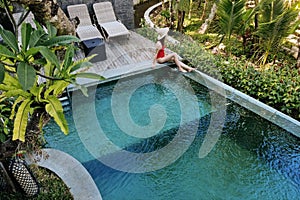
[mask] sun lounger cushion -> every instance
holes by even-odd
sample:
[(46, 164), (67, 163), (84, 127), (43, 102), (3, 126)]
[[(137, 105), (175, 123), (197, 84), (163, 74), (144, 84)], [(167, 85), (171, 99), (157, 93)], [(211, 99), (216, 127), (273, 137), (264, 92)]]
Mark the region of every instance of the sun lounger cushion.
[(86, 4), (79, 4), (75, 5), (70, 5), (67, 7), (68, 13), (70, 18), (73, 18), (78, 17), (80, 22), (77, 28), (76, 29), (77, 36), (82, 40), (87, 40), (95, 38), (98, 38), (103, 39), (103, 37), (99, 31), (96, 26), (93, 25), (87, 8)]
[(104, 29), (108, 36), (108, 38), (113, 37), (124, 35), (129, 35), (130, 33), (126, 26), (119, 21), (117, 19), (114, 12), (111, 2), (99, 2), (101, 3), (97, 3), (93, 4), (93, 7), (97, 21), (101, 28)]

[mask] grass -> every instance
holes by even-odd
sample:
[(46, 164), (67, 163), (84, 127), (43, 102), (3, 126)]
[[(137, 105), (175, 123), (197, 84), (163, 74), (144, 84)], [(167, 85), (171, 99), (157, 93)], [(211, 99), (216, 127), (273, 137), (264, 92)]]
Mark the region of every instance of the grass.
[(52, 200), (57, 199), (70, 200), (74, 199), (68, 188), (65, 184), (56, 174), (49, 170), (35, 165), (31, 165), (30, 168), (32, 172), (36, 178), (39, 184), (40, 188), (40, 192), (38, 196), (32, 197), (28, 197), (23, 194), (20, 192), (15, 193), (1, 192), (0, 195), (0, 199), (3, 200), (22, 200), (26, 199), (31, 200)]

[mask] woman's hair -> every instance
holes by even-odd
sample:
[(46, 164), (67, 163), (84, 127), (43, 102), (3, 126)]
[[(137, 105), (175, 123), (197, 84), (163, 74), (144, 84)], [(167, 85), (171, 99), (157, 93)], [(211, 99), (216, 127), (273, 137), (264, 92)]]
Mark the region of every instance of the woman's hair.
[(163, 47), (165, 42), (165, 37), (164, 37), (159, 40), (157, 41), (160, 41)]

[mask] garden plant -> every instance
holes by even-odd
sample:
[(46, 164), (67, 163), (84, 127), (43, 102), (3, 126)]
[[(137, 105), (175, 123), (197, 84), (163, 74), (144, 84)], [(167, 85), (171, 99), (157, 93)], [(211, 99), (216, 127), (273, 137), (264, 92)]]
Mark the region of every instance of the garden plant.
[(0, 45), (0, 87), (1, 127), (0, 131), (1, 147), (1, 159), (4, 163), (8, 162), (10, 158), (19, 157), (25, 152), (39, 151), (45, 142), (43, 137), (42, 130), (43, 127), (52, 117), (64, 134), (68, 134), (68, 125), (64, 116), (62, 105), (59, 98), (66, 89), (68, 85), (72, 84), (87, 95), (87, 89), (76, 82), (76, 78), (81, 77), (87, 78), (102, 79), (102, 77), (96, 74), (78, 72), (79, 69), (88, 67), (92, 65), (89, 61), (93, 56), (79, 60), (74, 60), (76, 45), (79, 41), (77, 37), (69, 35), (57, 35), (57, 29), (49, 23), (46, 23), (46, 30), (38, 23), (35, 24), (37, 28), (33, 28), (29, 23), (22, 23), (20, 44), (17, 35), (0, 27), (0, 34), (3, 39), (4, 43)]
[[(289, 54), (285, 49), (290, 46), (287, 42), (287, 36), (295, 31), (299, 26), (300, 20), (297, 18), (299, 13), (299, 2), (297, 1), (291, 4), (283, 0), (269, 0), (255, 1), (255, 4), (249, 5), (248, 1), (239, 1), (221, 0), (217, 2), (213, 1), (205, 1), (204, 6), (207, 8), (202, 7), (201, 2), (192, 2), (192, 6), (189, 7), (191, 14), (186, 18), (185, 22), (184, 35), (174, 36), (181, 44), (170, 47), (176, 52), (200, 70), (217, 78), (237, 89), (267, 104), (298, 120), (300, 119), (300, 68), (299, 63), (296, 58)], [(170, 24), (168, 21), (164, 22), (165, 14), (161, 16), (160, 12), (165, 13), (164, 9), (170, 11), (170, 6), (163, 6), (160, 11), (152, 15), (152, 20), (158, 27)], [(206, 12), (205, 17), (210, 18), (213, 14), (213, 20), (207, 23), (208, 27), (205, 33), (200, 33), (201, 27), (205, 22), (205, 18), (202, 19), (204, 8)], [(139, 31), (145, 35), (152, 35), (144, 31)], [(214, 8), (216, 8), (215, 13), (211, 14)], [(222, 43), (223, 49), (218, 48)], [(215, 77), (218, 73), (222, 77)]]

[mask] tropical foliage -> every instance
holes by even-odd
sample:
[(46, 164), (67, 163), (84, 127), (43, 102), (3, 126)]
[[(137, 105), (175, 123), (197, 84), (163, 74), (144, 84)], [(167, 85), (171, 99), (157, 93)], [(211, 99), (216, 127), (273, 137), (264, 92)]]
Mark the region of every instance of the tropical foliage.
[[(200, 70), (217, 78), (221, 77), (224, 82), (249, 95), (291, 116), (296, 119), (300, 119), (300, 111), (299, 96), (300, 82), (299, 78), (300, 70), (296, 59), (284, 52), (287, 36), (294, 31), (299, 26), (300, 20), (296, 20), (299, 12), (299, 2), (289, 2), (282, 0), (268, 0), (254, 1), (250, 6), (248, 1), (240, 0), (221, 0), (217, 2), (217, 12), (214, 20), (205, 24), (209, 26), (205, 35), (199, 32), (205, 21), (199, 21), (199, 14), (201, 9), (200, 2), (194, 12), (190, 20), (186, 20), (185, 33), (191, 35), (196, 42), (178, 39), (182, 44), (170, 47)], [(217, 49), (214, 53), (219, 55), (209, 56), (205, 50)], [(216, 48), (222, 41), (224, 49)], [(207, 12), (206, 16), (211, 15)]]
[(221, 40), (222, 42), (223, 38), (227, 36), (229, 40), (234, 32), (237, 33), (239, 32), (243, 19), (243, 16), (245, 12), (245, 0), (232, 1), (230, 0), (221, 0), (218, 4), (217, 14), (218, 16), (218, 24), (220, 28), (220, 33), (223, 35)]
[[(12, 26), (10, 30), (17, 34), (18, 27), (23, 21), (27, 16), (30, 12), (34, 15), (36, 20), (42, 25), (46, 25), (46, 22), (50, 23), (55, 26), (59, 35), (68, 35), (70, 34), (75, 35), (75, 28), (74, 24), (70, 21), (63, 10), (62, 10), (57, 1), (49, 0), (38, 1), (26, 0), (0, 0), (0, 8), (4, 9), (7, 16), (5, 24), (10, 23)], [(12, 14), (13, 10), (20, 10), (21, 6), (24, 10), (24, 15), (20, 17), (20, 21), (16, 23)], [(17, 7), (16, 9), (13, 7)], [(3, 15), (3, 13), (0, 14)], [(8, 29), (8, 27), (5, 28)]]
[(299, 23), (295, 21), (298, 13), (295, 9), (287, 7), (283, 0), (275, 0), (273, 1), (267, 0), (261, 2), (259, 12), (258, 25), (257, 29), (254, 34), (259, 38), (258, 49), (259, 60), (262, 65), (266, 64), (270, 54), (276, 55), (279, 50), (282, 46), (284, 40), (290, 33), (294, 32)]
[(282, 66), (274, 65), (268, 69), (262, 70), (258, 70), (244, 57), (233, 59), (229, 58), (225, 59), (222, 57), (218, 57), (216, 64), (222, 75), (224, 82), (234, 87), (240, 91), (249, 95), (257, 99), (282, 112), (287, 114), (295, 119), (300, 120), (300, 98), (299, 94), (300, 90), (300, 76), (297, 68), (293, 67), (293, 64), (286, 63)]
[[(269, 62), (273, 62), (277, 59), (276, 55), (281, 48), (287, 36), (294, 31), (300, 22), (296, 20), (299, 10), (295, 5), (293, 6), (289, 5), (283, 0), (266, 0), (256, 1), (252, 6), (248, 6), (249, 1), (243, 0), (221, 0), (217, 2), (217, 11), (214, 20), (208, 22), (203, 19), (201, 24), (199, 20), (199, 9), (201, 9), (201, 2), (196, 6), (194, 1), (194, 6), (187, 6), (187, 3), (183, 4), (184, 1), (179, 1), (175, 7), (179, 10), (184, 6), (186, 12), (190, 7), (194, 13), (192, 19), (185, 19), (185, 32), (198, 38), (198, 33), (201, 29), (203, 24), (207, 26), (211, 25), (210, 32), (219, 34), (220, 38), (217, 38), (215, 43), (209, 47), (216, 46), (222, 42), (227, 43), (225, 51), (230, 54), (231, 54), (235, 45), (240, 45), (234, 42), (238, 40), (242, 44), (241, 53), (245, 54), (251, 61), (261, 66), (263, 66)], [(177, 26), (184, 23), (179, 21), (183, 19), (179, 16), (182, 13), (178, 12), (177, 18), (171, 19), (172, 20), (178, 20)], [(170, 9), (170, 5), (169, 7), (163, 7), (161, 14)], [(160, 20), (158, 25), (165, 24), (176, 24), (173, 22), (165, 23)], [(210, 3), (210, 7), (214, 4)], [(210, 16), (209, 12), (206, 16)]]
[[(249, 60), (246, 56), (234, 57), (229, 57), (221, 55), (213, 55), (206, 50), (205, 49), (204, 45), (192, 40), (187, 36), (174, 34), (173, 36), (180, 42), (180, 45), (176, 44), (167, 44), (168, 48), (178, 53), (189, 62), (189, 64), (195, 67), (201, 71), (232, 86), (237, 89), (287, 114), (296, 119), (300, 120), (300, 99), (299, 95), (300, 89), (300, 79), (299, 72), (295, 65), (296, 60), (288, 62), (288, 61), (268, 66), (268, 68), (260, 69), (252, 63)], [(142, 28), (137, 30), (139, 34), (143, 35), (154, 41), (156, 34), (154, 30), (147, 28)], [(278, 56), (284, 53), (280, 52)]]
[(6, 141), (11, 132), (12, 132), (13, 128), (13, 124), (9, 117), (10, 116), (13, 103), (14, 102), (10, 99), (0, 99), (0, 143)]
[(1, 100), (13, 98), (15, 99), (11, 112), (10, 119), (14, 121), (13, 135), (12, 139), (24, 142), (28, 123), (34, 117), (44, 118), (43, 113), (46, 113), (52, 117), (64, 133), (68, 134), (68, 126), (64, 116), (62, 106), (58, 98), (69, 84), (71, 83), (78, 87), (86, 94), (86, 89), (76, 83), (76, 77), (103, 78), (97, 75), (86, 73), (76, 73), (76, 71), (82, 67), (87, 67), (92, 64), (87, 62), (90, 58), (77, 61), (73, 60), (75, 51), (74, 42), (79, 42), (78, 37), (66, 35), (62, 36), (57, 36), (57, 30), (52, 25), (48, 24), (46, 30), (36, 22), (37, 29), (33, 29), (31, 25), (27, 23), (23, 23), (21, 29), (21, 41), (19, 45), (18, 39), (13, 33), (0, 27), (0, 33), (4, 41), (4, 45), (0, 45), (0, 89), (2, 93), (0, 97)]
[[(277, 53), (281, 48), (285, 38), (294, 31), (298, 24), (296, 20), (298, 13), (295, 9), (287, 6), (284, 0), (262, 0), (254, 7), (246, 9), (246, 1), (240, 0), (238, 1), (222, 0), (218, 3), (218, 11), (217, 11), (219, 30), (223, 35), (222, 40), (226, 35), (229, 39), (234, 32), (236, 37), (240, 37), (245, 40), (250, 39), (251, 42), (248, 42), (248, 48), (246, 46), (248, 41), (243, 41), (244, 49), (248, 49), (248, 50), (247, 54), (252, 56), (254, 62), (255, 62), (262, 66), (271, 60), (275, 59)], [(229, 42), (229, 52), (231, 52), (231, 45)], [(273, 56), (270, 58), (271, 53)]]

